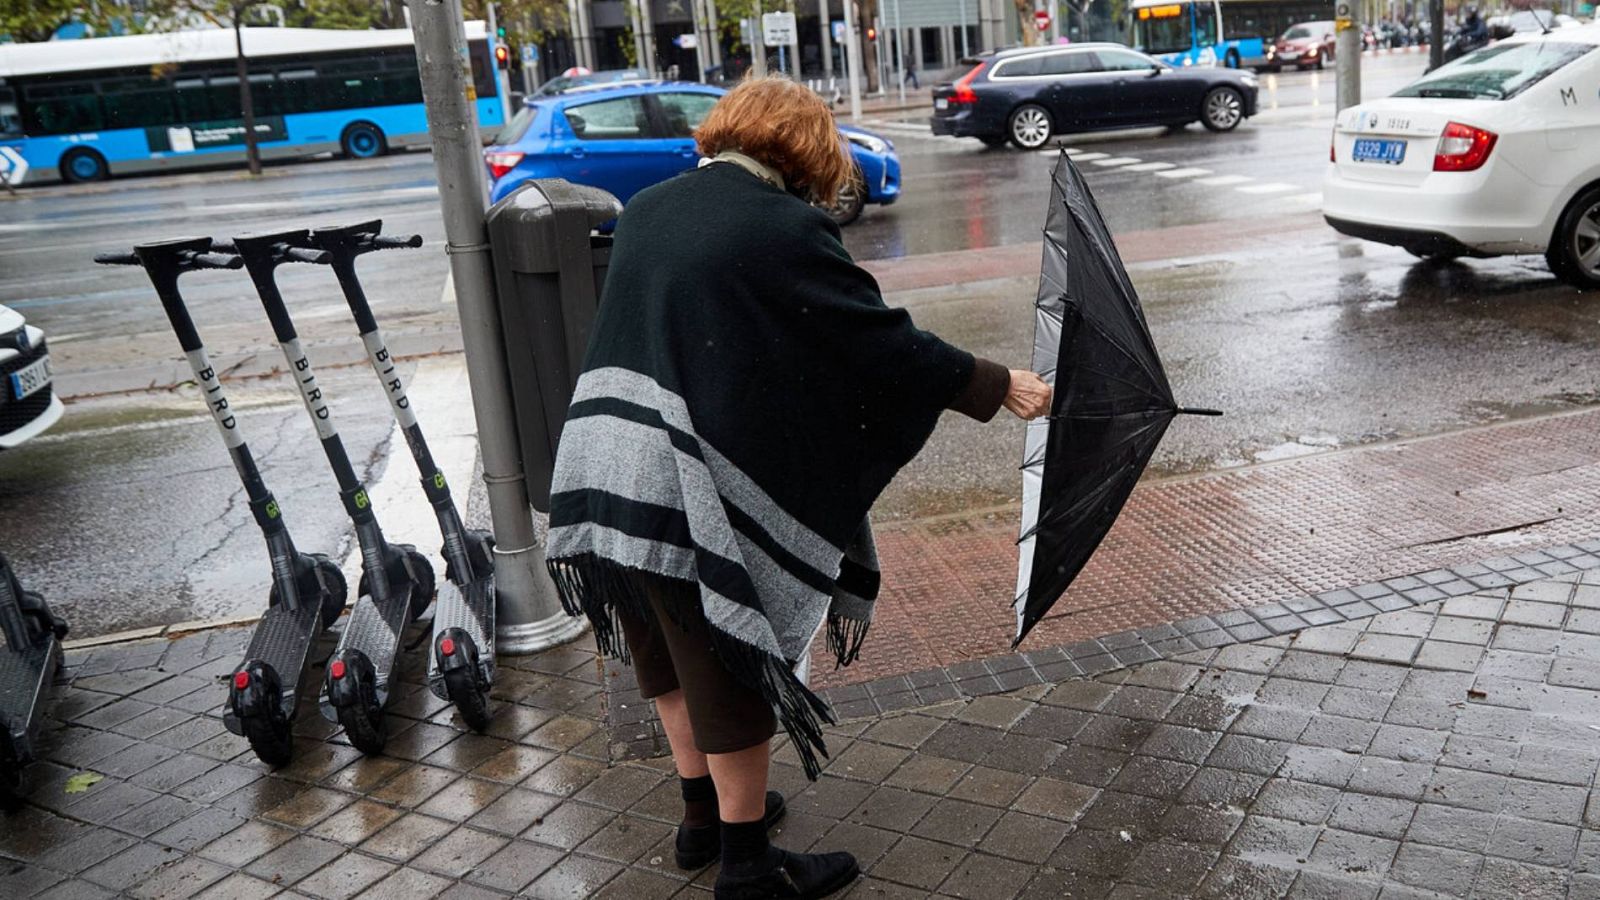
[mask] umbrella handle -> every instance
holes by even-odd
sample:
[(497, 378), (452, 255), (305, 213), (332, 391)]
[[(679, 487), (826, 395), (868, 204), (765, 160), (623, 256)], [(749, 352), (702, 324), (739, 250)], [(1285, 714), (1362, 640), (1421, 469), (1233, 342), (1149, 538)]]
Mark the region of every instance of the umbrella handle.
[(1179, 407), (1176, 412), (1181, 415), (1190, 415), (1216, 417), (1224, 415), (1222, 411), (1214, 409), (1204, 408)]

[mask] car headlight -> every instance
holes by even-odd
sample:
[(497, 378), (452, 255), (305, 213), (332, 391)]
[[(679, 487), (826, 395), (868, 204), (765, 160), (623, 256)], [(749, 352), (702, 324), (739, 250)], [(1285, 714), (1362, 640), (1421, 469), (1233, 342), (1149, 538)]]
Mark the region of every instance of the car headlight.
[(884, 140), (874, 135), (862, 133), (850, 132), (845, 135), (849, 141), (874, 153), (881, 154), (887, 153), (891, 149), (889, 144)]
[(1241, 74), (1241, 79), (1247, 86), (1256, 87), (1259, 83), (1259, 78), (1254, 72), (1244, 71)]

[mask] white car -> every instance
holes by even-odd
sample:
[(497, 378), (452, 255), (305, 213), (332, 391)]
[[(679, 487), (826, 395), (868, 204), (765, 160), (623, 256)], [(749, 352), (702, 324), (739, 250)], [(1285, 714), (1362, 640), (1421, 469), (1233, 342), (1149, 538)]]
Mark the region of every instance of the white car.
[(1600, 289), (1600, 24), (1543, 33), (1519, 34), (1439, 68), (1388, 98), (1354, 106), (1339, 113), (1332, 138), (1332, 161), (1324, 181), (1324, 216), (1342, 234), (1399, 246), (1424, 259), (1544, 253), (1556, 275), (1583, 289)]
[(26, 324), (23, 316), (7, 307), (0, 305), (0, 451), (13, 448), (44, 431), (60, 419), (64, 408), (61, 400), (53, 394), (51, 366), (43, 332), (37, 328)]

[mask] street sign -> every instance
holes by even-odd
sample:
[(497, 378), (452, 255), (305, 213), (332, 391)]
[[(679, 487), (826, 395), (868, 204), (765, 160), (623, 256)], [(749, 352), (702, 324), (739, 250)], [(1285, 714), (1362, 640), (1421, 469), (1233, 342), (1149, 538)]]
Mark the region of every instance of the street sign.
[(537, 46), (532, 44), (524, 44), (521, 48), (521, 60), (524, 65), (533, 65), (538, 61), (539, 55)]
[(832, 41), (836, 44), (844, 45), (846, 37), (846, 23), (841, 20), (833, 20), (831, 23)]
[(790, 12), (765, 13), (762, 17), (762, 26), (764, 38), (764, 42), (767, 47), (782, 47), (795, 43), (796, 33), (796, 16)]
[(673, 38), (673, 44), (681, 49), (695, 49), (697, 46), (697, 35), (693, 33), (684, 33)]
[(1051, 22), (1051, 17), (1048, 11), (1043, 10), (1039, 10), (1034, 13), (1034, 22), (1037, 29), (1041, 32), (1049, 30)]

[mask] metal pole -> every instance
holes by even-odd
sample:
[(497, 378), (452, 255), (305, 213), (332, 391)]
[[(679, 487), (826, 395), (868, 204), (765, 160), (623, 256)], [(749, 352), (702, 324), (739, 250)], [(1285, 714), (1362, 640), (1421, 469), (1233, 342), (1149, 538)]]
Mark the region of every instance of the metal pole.
[(236, 47), (236, 74), (239, 85), (243, 132), (248, 171), (253, 175), (260, 175), (262, 170), (254, 112), (252, 91), (249, 80), (248, 65), (242, 42), (242, 16), (251, 4), (245, 3), (234, 7), (233, 21)]
[(820, 30), (820, 44), (824, 78), (832, 79), (835, 74), (832, 54), (831, 21), (831, 13), (829, 0), (817, 0), (818, 4)]
[(960, 11), (961, 54), (964, 59), (970, 55), (967, 19), (967, 0), (958, 0)]
[(1351, 0), (1339, 0), (1336, 9), (1336, 109), (1340, 111), (1360, 103), (1361, 96), (1360, 73), (1362, 50), (1361, 30), (1359, 26), (1359, 6)]
[(905, 105), (905, 86), (906, 76), (904, 62), (906, 51), (904, 45), (904, 33), (901, 28), (900, 7), (899, 0), (893, 0), (894, 30), (894, 50), (896, 57), (896, 64), (895, 69), (898, 76), (899, 86), (898, 94), (901, 105)]
[(861, 115), (861, 88), (859, 80), (861, 69), (859, 38), (855, 27), (854, 6), (855, 0), (842, 0), (843, 12), (845, 24), (845, 54), (846, 74), (849, 84), (850, 106), (850, 117), (852, 122), (859, 122)]
[(566, 616), (545, 570), (543, 553), (536, 540), (517, 439), (485, 221), (486, 190), (467, 46), (459, 30), (462, 14), (461, 0), (409, 0), (416, 48), (450, 262), (489, 504), (497, 545), (494, 550), (498, 620), (496, 646), (503, 653), (532, 653), (574, 638), (585, 630), (584, 620)]
[(701, 0), (690, 0), (690, 8), (695, 37), (695, 51), (697, 67), (699, 71), (698, 80), (703, 83), (707, 80), (706, 70), (709, 68), (707, 43), (704, 38), (704, 28), (703, 24), (704, 12)]
[(1059, 43), (1059, 39), (1061, 35), (1061, 24), (1060, 20), (1061, 10), (1059, 0), (1049, 0), (1049, 6), (1051, 14), (1051, 44)]
[(1431, 35), (1429, 51), (1429, 70), (1443, 65), (1445, 34), (1443, 0), (1432, 0), (1430, 7), (1430, 27)]
[(509, 71), (499, 68), (496, 50), (500, 43), (497, 19), (496, 3), (487, 3), (486, 8), (487, 45), (490, 51), (491, 61), (495, 68), (494, 77), (501, 108), (501, 121), (509, 121), (511, 116), (509, 97), (510, 90)]

